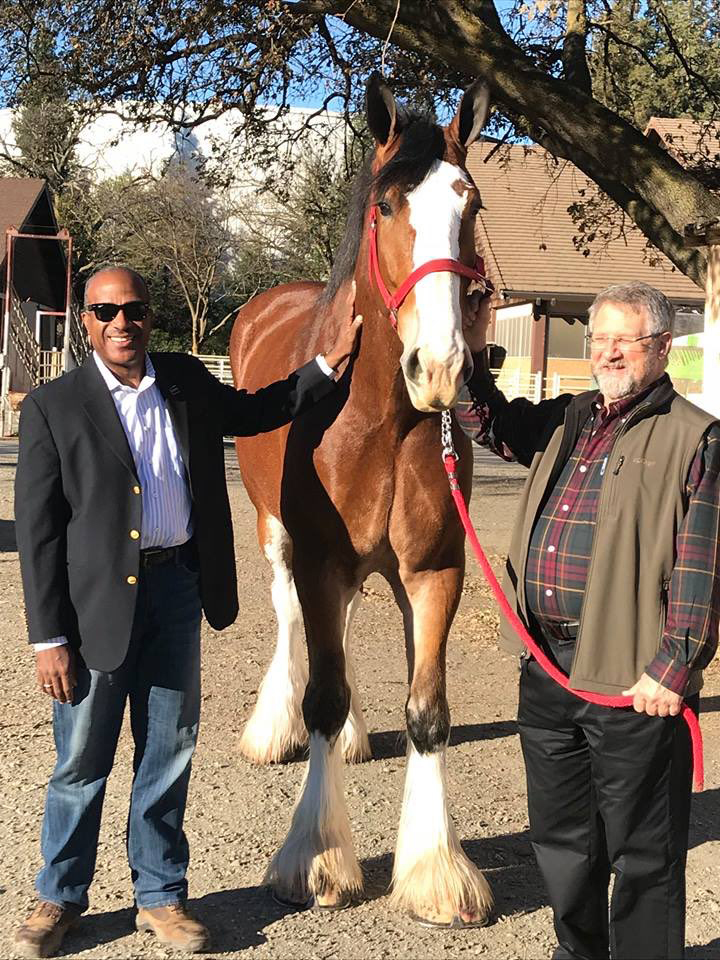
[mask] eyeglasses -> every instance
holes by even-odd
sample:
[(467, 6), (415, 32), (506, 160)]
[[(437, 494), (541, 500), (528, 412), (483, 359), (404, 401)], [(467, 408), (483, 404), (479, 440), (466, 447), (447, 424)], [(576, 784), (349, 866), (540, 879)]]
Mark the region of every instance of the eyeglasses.
[(664, 332), (660, 332), (633, 338), (620, 336), (616, 337), (589, 334), (585, 335), (585, 340), (592, 350), (604, 350), (612, 344), (617, 346), (624, 352), (642, 351), (643, 347), (638, 345), (643, 341), (653, 339), (664, 336)]
[(122, 310), (126, 319), (131, 322), (140, 322), (146, 319), (149, 309), (149, 304), (144, 301), (131, 301), (123, 304), (105, 303), (91, 304), (87, 306), (86, 310), (95, 314), (96, 318), (103, 323), (108, 323), (114, 319), (118, 314)]

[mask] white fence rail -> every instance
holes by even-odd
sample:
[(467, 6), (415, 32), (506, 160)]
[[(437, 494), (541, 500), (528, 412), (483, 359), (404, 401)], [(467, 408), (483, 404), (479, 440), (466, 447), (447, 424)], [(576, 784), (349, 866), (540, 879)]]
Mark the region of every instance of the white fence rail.
[(198, 355), (197, 357), (207, 368), (212, 374), (224, 383), (233, 385), (233, 380), (229, 357), (218, 355)]
[(541, 373), (524, 373), (518, 370), (507, 371), (501, 369), (491, 371), (495, 377), (497, 386), (509, 400), (524, 396), (534, 402), (539, 402), (542, 398), (543, 379)]
[[(525, 397), (537, 403), (545, 397), (555, 397), (563, 393), (578, 393), (591, 388), (592, 384), (590, 377), (570, 376), (555, 374), (544, 379), (540, 373), (525, 373), (518, 371), (492, 370), (498, 386), (508, 398)], [(229, 357), (220, 355), (197, 355), (199, 359), (213, 375), (225, 383), (233, 384), (232, 372)]]
[(63, 355), (61, 350), (41, 350), (39, 353), (39, 370), (37, 380), (37, 384), (44, 384), (61, 376), (63, 372)]
[(590, 377), (584, 376), (573, 376), (555, 373), (548, 377), (543, 378), (541, 373), (525, 373), (518, 370), (510, 371), (501, 369), (491, 371), (495, 377), (498, 388), (511, 400), (520, 397), (525, 397), (533, 402), (538, 402), (544, 398), (553, 398), (565, 393), (571, 393), (576, 394), (592, 388), (592, 381)]
[(591, 377), (587, 376), (564, 375), (556, 373), (546, 379), (546, 397), (556, 397), (566, 393), (578, 394), (593, 388), (593, 381)]

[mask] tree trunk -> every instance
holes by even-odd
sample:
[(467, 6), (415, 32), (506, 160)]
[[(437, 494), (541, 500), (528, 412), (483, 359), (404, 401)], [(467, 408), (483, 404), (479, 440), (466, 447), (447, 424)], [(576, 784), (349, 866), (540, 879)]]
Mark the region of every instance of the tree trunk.
[(566, 29), (563, 47), (563, 67), (565, 80), (588, 94), (592, 94), (592, 83), (586, 56), (586, 44), (587, 24), (585, 4), (585, 0), (568, 0), (566, 16)]

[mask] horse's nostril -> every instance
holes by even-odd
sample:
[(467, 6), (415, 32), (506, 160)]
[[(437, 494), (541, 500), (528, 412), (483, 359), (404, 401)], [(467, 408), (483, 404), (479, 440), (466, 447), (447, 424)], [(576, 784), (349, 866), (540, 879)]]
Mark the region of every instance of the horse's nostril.
[(420, 370), (419, 349), (414, 349), (407, 357), (405, 363), (405, 376), (412, 381), (416, 381)]

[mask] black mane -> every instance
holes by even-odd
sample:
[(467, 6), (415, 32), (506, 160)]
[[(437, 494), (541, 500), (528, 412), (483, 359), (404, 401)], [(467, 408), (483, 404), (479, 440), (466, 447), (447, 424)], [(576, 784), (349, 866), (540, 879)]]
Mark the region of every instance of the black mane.
[(326, 304), (331, 302), (340, 288), (354, 273), (367, 213), (368, 200), (371, 196), (380, 200), (391, 187), (397, 188), (403, 193), (408, 193), (423, 181), (435, 161), (443, 159), (445, 147), (443, 131), (438, 125), (426, 117), (412, 114), (405, 117), (398, 151), (386, 165), (373, 177), (372, 171), (373, 153), (369, 154), (354, 182), (347, 216), (344, 234), (336, 255), (328, 282), (321, 296), (321, 302)]

